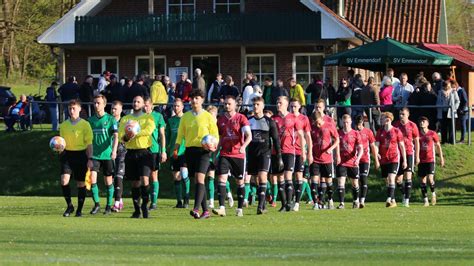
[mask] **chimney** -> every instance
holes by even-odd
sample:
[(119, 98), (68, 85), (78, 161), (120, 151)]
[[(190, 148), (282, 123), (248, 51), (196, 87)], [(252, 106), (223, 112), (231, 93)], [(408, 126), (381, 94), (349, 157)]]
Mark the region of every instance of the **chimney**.
[(344, 0), (338, 0), (338, 14), (340, 17), (344, 17)]

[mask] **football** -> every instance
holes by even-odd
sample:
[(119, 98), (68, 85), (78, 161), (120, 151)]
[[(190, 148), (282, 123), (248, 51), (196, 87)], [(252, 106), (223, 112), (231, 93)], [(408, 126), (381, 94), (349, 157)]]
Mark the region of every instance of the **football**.
[(138, 122), (134, 120), (130, 120), (126, 123), (125, 128), (125, 133), (129, 139), (131, 139), (137, 135), (140, 131), (141, 130), (140, 126)]
[(216, 150), (217, 149), (218, 141), (214, 136), (210, 135), (205, 135), (207, 136), (204, 136), (201, 142), (202, 147), (207, 150), (212, 152)]
[(65, 139), (59, 136), (55, 136), (50, 139), (49, 145), (52, 150), (56, 152), (61, 152), (65, 150), (66, 144)]

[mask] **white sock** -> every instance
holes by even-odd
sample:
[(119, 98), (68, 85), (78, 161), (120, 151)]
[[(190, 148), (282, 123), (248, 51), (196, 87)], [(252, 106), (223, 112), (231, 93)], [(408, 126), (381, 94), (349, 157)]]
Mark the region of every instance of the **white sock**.
[(365, 198), (361, 197), (363, 198), (360, 198), (360, 203), (365, 203)]

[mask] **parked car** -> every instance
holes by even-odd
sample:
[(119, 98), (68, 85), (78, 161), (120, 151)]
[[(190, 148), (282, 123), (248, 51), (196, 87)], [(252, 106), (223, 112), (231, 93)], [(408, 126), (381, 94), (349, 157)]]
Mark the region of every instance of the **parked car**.
[(14, 94), (11, 92), (11, 88), (10, 87), (0, 86), (0, 116), (1, 118), (5, 117), (8, 113), (8, 108), (16, 102), (16, 98)]

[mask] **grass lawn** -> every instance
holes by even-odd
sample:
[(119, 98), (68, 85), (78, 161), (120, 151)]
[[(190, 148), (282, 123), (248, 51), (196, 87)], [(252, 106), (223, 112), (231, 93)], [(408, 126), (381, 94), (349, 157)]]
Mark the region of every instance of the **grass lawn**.
[[(469, 206), (440, 205), (426, 208), (414, 202), (410, 208), (385, 209), (382, 203), (370, 203), (367, 208), (359, 210), (330, 210), (312, 211), (307, 205), (298, 213), (278, 213), (274, 207), (265, 216), (256, 216), (254, 206), (244, 210), (245, 217), (230, 216), (223, 218), (214, 216), (207, 220), (195, 220), (188, 215), (188, 210), (171, 208), (175, 203), (171, 200), (161, 200), (157, 211), (151, 213), (151, 219), (130, 219), (131, 202), (128, 198), (124, 212), (105, 217), (101, 213), (95, 216), (87, 215), (81, 218), (61, 218), (65, 203), (61, 197), (0, 197), (0, 257), (3, 264), (126, 264), (205, 265), (223, 264), (228, 265), (296, 265), (323, 264), (330, 265), (459, 265), (471, 265), (474, 260), (474, 227), (472, 223), (474, 219), (472, 192), (469, 200), (462, 201)], [(92, 201), (87, 198), (85, 211), (89, 210)], [(228, 209), (228, 213), (233, 214), (233, 209)]]

